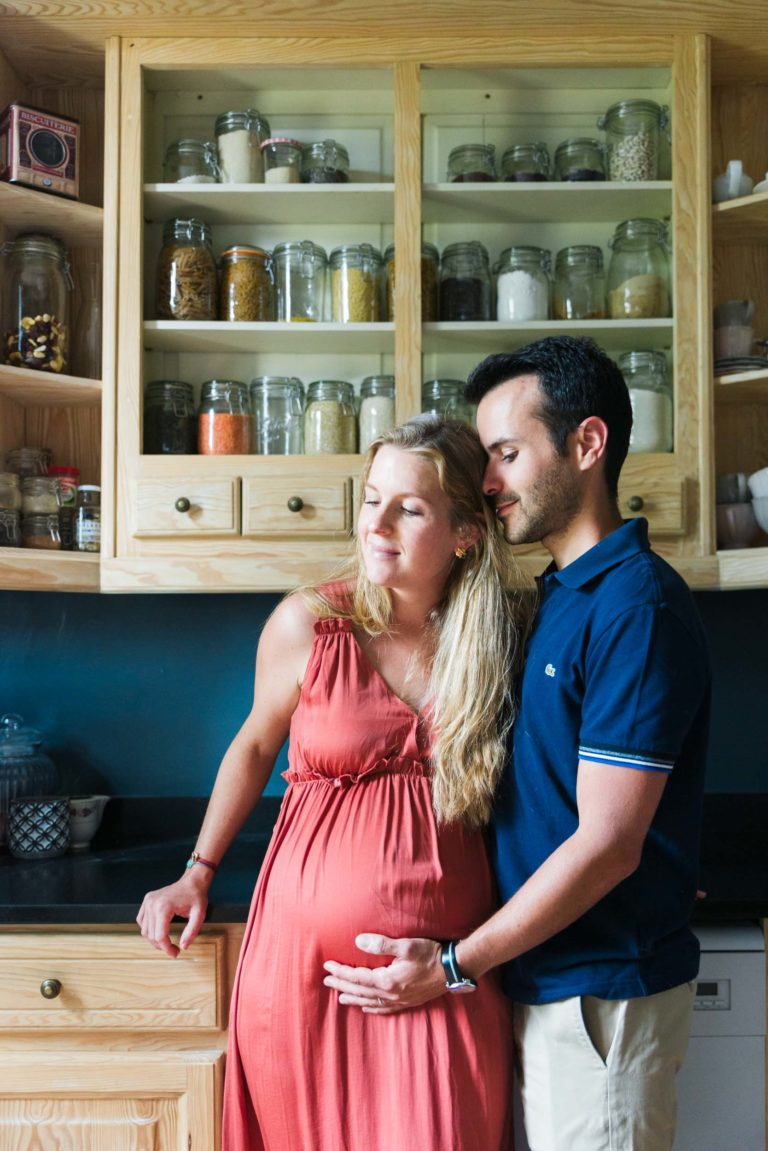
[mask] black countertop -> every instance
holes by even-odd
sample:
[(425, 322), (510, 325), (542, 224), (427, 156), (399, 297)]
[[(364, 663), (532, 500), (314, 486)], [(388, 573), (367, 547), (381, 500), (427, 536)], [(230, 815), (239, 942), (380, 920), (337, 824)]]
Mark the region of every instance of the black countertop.
[[(108, 803), (101, 827), (89, 849), (48, 861), (22, 861), (0, 854), (0, 922), (8, 924), (44, 924), (133, 923), (144, 893), (177, 879), (194, 845), (206, 800), (193, 798), (120, 798)], [(768, 918), (768, 794), (712, 795), (706, 796), (700, 885), (708, 897), (696, 905), (697, 922)], [(243, 922), (247, 916), (253, 888), (280, 806), (280, 798), (264, 798), (229, 851), (211, 887), (208, 922)]]

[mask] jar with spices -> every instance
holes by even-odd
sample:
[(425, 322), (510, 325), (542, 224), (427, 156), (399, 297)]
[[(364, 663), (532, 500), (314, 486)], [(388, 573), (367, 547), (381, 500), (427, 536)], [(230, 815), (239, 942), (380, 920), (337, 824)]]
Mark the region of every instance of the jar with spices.
[(347, 183), (349, 179), (349, 156), (346, 148), (334, 140), (328, 139), (323, 141), (303, 146), (301, 180), (305, 183)]
[(174, 380), (159, 380), (149, 382), (145, 387), (143, 422), (143, 454), (195, 454), (197, 450), (197, 420), (192, 386), (186, 382)]
[(180, 139), (170, 144), (167, 148), (164, 161), (163, 176), (164, 181), (170, 183), (199, 184), (211, 184), (219, 182), (219, 170), (216, 145), (212, 143), (199, 141), (195, 139)]
[(624, 221), (619, 225), (609, 245), (612, 250), (607, 279), (608, 314), (611, 319), (644, 319), (669, 317), (671, 312), (666, 228), (662, 220), (641, 218)]
[(303, 387), (300, 380), (294, 377), (263, 376), (252, 380), (250, 388), (251, 405), (253, 416), (253, 450), (256, 454), (271, 455), (295, 455), (303, 453)]
[(346, 381), (328, 380), (318, 380), (309, 384), (304, 419), (304, 444), (306, 454), (346, 454), (355, 453), (357, 444), (357, 424), (354, 406), (354, 395), (352, 385)]
[(272, 184), (285, 184), (301, 182), (303, 145), (298, 141), (287, 138), (274, 137), (266, 140), (262, 143), (261, 148), (264, 159), (265, 183)]
[(501, 162), (501, 177), (504, 182), (542, 182), (550, 180), (550, 157), (546, 145), (540, 142), (532, 142), (510, 146), (503, 154)]
[(13, 449), (6, 454), (6, 467), (8, 471), (16, 474), (21, 477), (47, 475), (52, 456), (49, 449), (25, 446), (17, 449)]
[(256, 109), (246, 111), (229, 111), (217, 116), (215, 123), (215, 130), (220, 182), (225, 183), (247, 184), (264, 182), (264, 162), (260, 146), (271, 134), (269, 123)]
[(448, 182), (492, 182), (497, 179), (495, 161), (495, 146), (488, 144), (468, 144), (453, 148), (449, 154), (447, 176)]
[(59, 529), (58, 514), (44, 514), (24, 515), (21, 522), (22, 542), (23, 547), (53, 550), (61, 550), (61, 542)]
[(49, 475), (44, 476), (32, 476), (24, 477), (21, 482), (22, 512), (23, 516), (38, 514), (53, 514), (57, 516), (60, 505), (59, 485), (56, 479)]
[(6, 259), (3, 288), (2, 330), (3, 340), (0, 350), (0, 362), (52, 373), (66, 373), (69, 365), (69, 293), (73, 286), (66, 252), (61, 242), (55, 237), (38, 233), (25, 233), (1, 245), (0, 252)]
[(491, 281), (489, 259), (487, 249), (478, 241), (452, 243), (443, 250), (440, 271), (439, 300), (440, 320), (451, 322), (468, 322), (487, 321), (491, 319)]
[(277, 321), (304, 322), (322, 322), (324, 318), (326, 278), (328, 260), (326, 251), (320, 246), (308, 241), (291, 241), (277, 245), (271, 254), (275, 283), (276, 311)]
[(364, 452), (373, 440), (392, 429), (395, 424), (395, 377), (390, 375), (366, 377), (362, 382), (360, 390), (359, 425), (359, 451)]
[(97, 485), (81, 485), (78, 490), (74, 534), (74, 550), (81, 552), (99, 552), (101, 544), (101, 488)]
[(462, 420), (470, 424), (474, 423), (474, 407), (465, 398), (465, 383), (461, 379), (439, 378), (423, 382), (421, 392), (421, 402), (422, 412)]
[(202, 384), (200, 405), (198, 412), (198, 450), (200, 454), (249, 454), (251, 438), (250, 431), (251, 415), (247, 385), (238, 381), (213, 379)]
[(211, 231), (208, 224), (196, 218), (185, 219), (177, 218), (166, 222), (163, 231), (163, 244), (158, 261), (156, 291), (156, 310), (158, 318), (185, 321), (215, 320), (217, 316), (217, 269), (211, 246)]
[(0, 547), (20, 547), (22, 544), (22, 538), (20, 520), (20, 512), (17, 510), (5, 509), (0, 506)]
[(0, 474), (0, 510), (20, 511), (22, 506), (22, 498), (20, 486), (20, 478), (15, 472), (4, 472)]
[(630, 437), (629, 452), (671, 452), (673, 448), (673, 411), (672, 392), (667, 376), (666, 355), (657, 351), (632, 351), (621, 355), (617, 363), (627, 384), (633, 413), (633, 423)]
[(49, 476), (54, 478), (58, 484), (60, 504), (58, 514), (62, 550), (74, 550), (74, 525), (80, 469), (73, 466), (58, 465), (49, 469)]
[(605, 280), (602, 249), (588, 245), (575, 245), (561, 249), (556, 255), (553, 312), (555, 320), (590, 320), (605, 318)]
[[(439, 250), (432, 244), (424, 242), (421, 247), (421, 315), (423, 323), (434, 322), (438, 320), (439, 288)], [(384, 260), (386, 267), (386, 313), (388, 321), (395, 321), (396, 265), (394, 245), (390, 245), (385, 251)]]
[(668, 124), (668, 108), (646, 99), (629, 99), (612, 104), (605, 114), (598, 119), (597, 126), (605, 131), (609, 180), (614, 181), (645, 181), (658, 179), (659, 143), (660, 130), (666, 129)]
[(379, 320), (381, 292), (380, 288), (382, 261), (380, 252), (369, 244), (345, 245), (336, 248), (330, 253), (329, 264), (331, 272), (331, 299), (332, 321), (338, 323), (352, 323), (375, 322)]
[(574, 182), (604, 181), (606, 177), (603, 148), (599, 140), (588, 138), (574, 138), (563, 141), (556, 149), (554, 159), (554, 178), (559, 181)]
[(219, 319), (232, 322), (241, 321), (255, 322), (273, 321), (275, 317), (274, 290), (271, 272), (271, 260), (268, 252), (258, 247), (234, 246), (222, 251), (220, 258), (219, 308)]
[(506, 249), (500, 256), (496, 289), (497, 305), (497, 320), (505, 322), (521, 322), (549, 319), (550, 297), (550, 269), (551, 253), (547, 250), (531, 246), (516, 246)]

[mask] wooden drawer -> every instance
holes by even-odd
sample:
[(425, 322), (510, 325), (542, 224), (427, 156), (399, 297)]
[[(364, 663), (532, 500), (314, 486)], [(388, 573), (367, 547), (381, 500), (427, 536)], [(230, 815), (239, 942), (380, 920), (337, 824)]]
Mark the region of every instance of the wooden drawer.
[[(174, 960), (155, 950), (138, 935), (78, 932), (72, 934), (8, 933), (0, 935), (0, 1030), (39, 1028), (54, 1029), (80, 1027), (155, 1031), (222, 1027), (226, 977), (224, 969), (225, 941), (224, 935), (201, 935), (187, 952)], [(57, 981), (52, 987), (56, 997), (48, 999), (43, 993), (46, 981)]]
[(183, 537), (216, 535), (231, 536), (239, 534), (239, 480), (233, 477), (211, 478), (204, 479), (180, 477), (166, 479), (142, 479), (137, 481), (136, 487), (134, 535), (138, 537), (156, 536)]
[(304, 473), (263, 478), (248, 478), (243, 480), (243, 536), (264, 536), (311, 537), (350, 534), (352, 529), (352, 480), (348, 477), (321, 476)]
[(662, 455), (638, 456), (628, 457), (619, 479), (619, 508), (624, 519), (643, 515), (649, 522), (650, 535), (683, 535), (685, 531), (684, 481), (673, 461), (668, 464)]

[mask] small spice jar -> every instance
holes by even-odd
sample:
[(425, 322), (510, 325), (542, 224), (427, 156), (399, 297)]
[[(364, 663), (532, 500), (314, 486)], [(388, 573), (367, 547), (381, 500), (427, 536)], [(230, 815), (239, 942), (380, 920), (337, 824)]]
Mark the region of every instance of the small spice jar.
[[(439, 292), (439, 250), (432, 244), (424, 242), (421, 247), (421, 314), (423, 323), (434, 322), (438, 320)], [(395, 321), (396, 266), (394, 245), (390, 245), (384, 252), (384, 263), (386, 267), (386, 313), (388, 321)]]
[(498, 265), (498, 274), (496, 286), (497, 320), (507, 322), (520, 322), (544, 320), (549, 319), (550, 297), (550, 267), (551, 255), (548, 250), (530, 246), (514, 246), (502, 252)]
[(501, 163), (501, 177), (504, 182), (542, 182), (550, 180), (550, 157), (546, 145), (540, 142), (531, 142), (511, 146), (503, 153)]
[(170, 183), (199, 184), (210, 184), (219, 182), (219, 171), (216, 144), (199, 141), (195, 139), (180, 139), (170, 144), (166, 151), (163, 170), (164, 181)]
[(22, 498), (20, 486), (20, 478), (15, 472), (2, 472), (0, 475), (0, 510), (20, 511), (22, 506)]
[(288, 138), (274, 137), (266, 140), (262, 143), (261, 148), (264, 159), (265, 172), (264, 177), (265, 183), (272, 184), (282, 184), (297, 183), (301, 182), (303, 145), (299, 142)]
[(487, 321), (491, 319), (491, 279), (488, 253), (484, 245), (477, 241), (452, 243), (443, 250), (440, 271), (439, 300), (440, 320), (451, 322), (468, 322)]
[(264, 182), (264, 163), (260, 145), (272, 134), (268, 122), (255, 108), (246, 111), (229, 111), (217, 116), (215, 123), (215, 130), (220, 182), (225, 183), (247, 184)]
[(20, 512), (17, 510), (6, 509), (0, 508), (0, 547), (20, 547), (22, 543), (22, 538), (20, 520)]
[(304, 418), (304, 445), (306, 454), (343, 454), (356, 453), (357, 424), (354, 406), (354, 395), (352, 386), (349, 382), (334, 380), (319, 380), (310, 383), (307, 392), (307, 400)]
[(59, 528), (58, 514), (50, 514), (23, 515), (21, 523), (22, 543), (24, 547), (54, 550), (61, 550), (61, 542)]
[(554, 178), (559, 181), (575, 182), (605, 181), (604, 151), (600, 141), (590, 138), (574, 138), (563, 141), (556, 149), (554, 159)]
[(375, 322), (379, 320), (380, 314), (382, 260), (380, 252), (369, 244), (345, 245), (336, 248), (330, 253), (329, 264), (331, 272), (331, 305), (332, 321), (338, 323), (354, 323)]
[(81, 552), (99, 552), (101, 544), (101, 488), (97, 485), (81, 485), (78, 490), (74, 532), (74, 550)]
[(253, 418), (253, 450), (256, 454), (271, 455), (295, 455), (303, 453), (303, 387), (301, 381), (294, 377), (263, 376), (252, 380), (250, 388), (250, 395)]
[(6, 454), (6, 467), (8, 471), (16, 474), (20, 477), (47, 475), (51, 459), (51, 453), (47, 448), (25, 447), (13, 449)]
[(633, 413), (633, 420), (629, 446), (629, 452), (671, 452), (673, 448), (673, 411), (672, 392), (667, 376), (666, 358), (664, 353), (655, 351), (631, 351), (621, 355), (617, 363), (627, 384)]
[(198, 412), (198, 450), (200, 454), (248, 454), (250, 450), (251, 413), (247, 385), (238, 381), (213, 379), (202, 384), (200, 405)]
[(16, 366), (54, 373), (67, 372), (69, 357), (69, 293), (73, 286), (66, 251), (58, 238), (40, 233), (26, 233), (0, 246), (0, 252), (6, 259), (1, 326), (0, 362)]
[(49, 469), (49, 476), (54, 478), (58, 485), (60, 504), (58, 514), (60, 536), (62, 550), (73, 550), (74, 544), (74, 525), (80, 469), (74, 466), (58, 465)]
[(422, 384), (421, 395), (421, 402), (422, 412), (459, 419), (471, 424), (474, 422), (474, 408), (465, 398), (465, 382), (458, 379), (443, 378), (426, 381)]
[(57, 516), (60, 505), (59, 485), (55, 477), (47, 476), (32, 476), (24, 477), (21, 482), (22, 510), (22, 516), (40, 514), (53, 514)]
[(658, 176), (659, 141), (660, 130), (666, 129), (668, 122), (668, 108), (646, 99), (630, 99), (617, 102), (610, 106), (605, 114), (598, 119), (597, 126), (605, 131), (609, 180), (614, 181), (639, 181), (656, 180)]
[(326, 275), (328, 262), (327, 253), (322, 247), (309, 241), (290, 241), (277, 245), (271, 254), (275, 285), (276, 316), (278, 321), (305, 322), (322, 322), (324, 318)]
[(624, 221), (618, 226), (609, 245), (612, 250), (607, 279), (608, 314), (611, 319), (636, 319), (663, 318), (671, 315), (671, 303), (669, 283), (669, 264), (667, 255), (666, 228), (662, 220), (640, 218)]
[(196, 218), (185, 219), (177, 218), (166, 222), (163, 231), (163, 244), (158, 261), (156, 283), (156, 310), (158, 318), (187, 321), (215, 320), (217, 316), (217, 269), (211, 246), (211, 231), (208, 224)]
[(605, 280), (602, 249), (588, 245), (575, 245), (561, 249), (557, 254), (555, 264), (555, 278), (553, 302), (553, 315), (556, 320), (589, 320), (605, 318)]
[(232, 322), (240, 321), (257, 322), (275, 320), (274, 291), (269, 253), (261, 248), (246, 246), (234, 246), (224, 250), (220, 255), (219, 310), (219, 319)]
[(492, 182), (497, 180), (495, 162), (495, 146), (487, 144), (468, 144), (453, 148), (449, 154), (447, 176), (448, 182)]
[(347, 183), (349, 179), (349, 156), (346, 148), (334, 140), (329, 139), (304, 146), (302, 156), (301, 181), (305, 183)]
[(144, 396), (143, 431), (143, 454), (195, 454), (197, 450), (197, 420), (192, 386), (186, 382), (174, 380), (155, 380), (146, 385)]
[(392, 429), (395, 424), (395, 377), (390, 375), (365, 377), (360, 386), (360, 402), (358, 419), (359, 427), (359, 451), (364, 452), (373, 440)]

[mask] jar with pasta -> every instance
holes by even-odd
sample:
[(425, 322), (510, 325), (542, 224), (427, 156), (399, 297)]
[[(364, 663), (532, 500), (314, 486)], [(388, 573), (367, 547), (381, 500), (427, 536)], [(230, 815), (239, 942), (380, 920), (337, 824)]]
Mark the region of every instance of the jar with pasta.
[(201, 455), (249, 454), (251, 444), (251, 414), (247, 384), (239, 381), (215, 379), (202, 384), (200, 405), (198, 412), (198, 450)]
[(219, 319), (225, 321), (245, 321), (252, 322), (273, 321), (275, 317), (274, 292), (269, 253), (261, 248), (246, 246), (233, 246), (223, 251), (220, 256)]
[(330, 253), (332, 322), (353, 323), (376, 322), (380, 317), (380, 289), (382, 262), (380, 251), (368, 244), (344, 245), (336, 248)]
[[(436, 322), (438, 318), (439, 288), (439, 252), (436, 246), (424, 241), (421, 246), (421, 315), (423, 323)], [(395, 245), (390, 245), (385, 251), (384, 262), (386, 269), (386, 314), (389, 321), (395, 320), (396, 281)]]
[(211, 246), (211, 231), (208, 224), (197, 218), (184, 219), (176, 218), (166, 222), (163, 232), (163, 244), (158, 261), (156, 285), (156, 312), (159, 319), (187, 321), (207, 321), (217, 319), (217, 269)]
[(612, 250), (607, 279), (608, 314), (611, 319), (639, 319), (664, 318), (671, 315), (671, 307), (666, 227), (663, 221), (650, 218), (640, 218), (623, 221), (618, 227), (609, 245)]
[(357, 445), (357, 423), (354, 405), (354, 392), (351, 384), (345, 381), (331, 380), (318, 380), (309, 384), (304, 419), (304, 446), (306, 454), (346, 454), (355, 453)]

